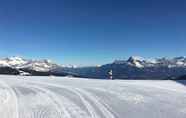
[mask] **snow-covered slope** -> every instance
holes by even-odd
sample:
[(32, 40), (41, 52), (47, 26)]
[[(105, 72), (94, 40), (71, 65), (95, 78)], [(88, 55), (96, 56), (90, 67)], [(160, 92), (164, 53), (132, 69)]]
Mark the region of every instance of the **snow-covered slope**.
[(182, 84), (175, 81), (163, 81), (123, 80), (97, 80), (80, 78), (54, 77), (38, 77), (4, 76), (0, 76), (0, 118), (185, 118), (186, 114), (186, 87)]

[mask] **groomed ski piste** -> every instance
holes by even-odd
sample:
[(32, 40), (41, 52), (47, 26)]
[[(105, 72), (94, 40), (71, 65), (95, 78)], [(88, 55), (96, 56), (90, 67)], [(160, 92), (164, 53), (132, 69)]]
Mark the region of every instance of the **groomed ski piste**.
[(166, 80), (162, 81), (145, 80), (99, 80), (78, 78), (62, 77), (48, 77), (16, 76), (8, 76), (0, 75), (0, 118), (186, 118), (186, 86), (175, 81)]

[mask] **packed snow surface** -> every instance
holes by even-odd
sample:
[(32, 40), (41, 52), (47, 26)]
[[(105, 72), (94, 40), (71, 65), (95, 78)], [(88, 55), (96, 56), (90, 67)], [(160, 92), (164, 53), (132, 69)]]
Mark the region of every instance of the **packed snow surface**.
[(78, 78), (62, 77), (40, 77), (8, 76), (0, 76), (0, 118), (185, 118), (186, 114), (186, 88), (183, 84), (173, 81), (162, 81), (122, 80), (98, 80)]

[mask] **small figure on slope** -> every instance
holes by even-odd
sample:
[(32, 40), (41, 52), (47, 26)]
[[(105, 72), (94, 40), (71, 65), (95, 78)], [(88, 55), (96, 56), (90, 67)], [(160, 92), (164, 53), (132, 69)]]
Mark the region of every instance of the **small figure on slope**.
[(113, 71), (111, 70), (108, 72), (110, 80), (114, 79), (113, 78)]

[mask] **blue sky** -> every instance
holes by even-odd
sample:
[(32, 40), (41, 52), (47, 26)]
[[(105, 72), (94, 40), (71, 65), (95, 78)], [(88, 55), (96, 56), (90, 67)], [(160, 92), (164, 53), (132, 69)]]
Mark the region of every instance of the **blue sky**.
[(147, 57), (163, 57), (186, 56), (186, 1), (184, 0), (0, 0), (0, 57), (17, 55), (29, 58), (48, 58), (60, 63), (65, 64), (88, 65), (104, 64), (105, 63), (111, 62), (116, 59), (126, 58), (132, 55)]

